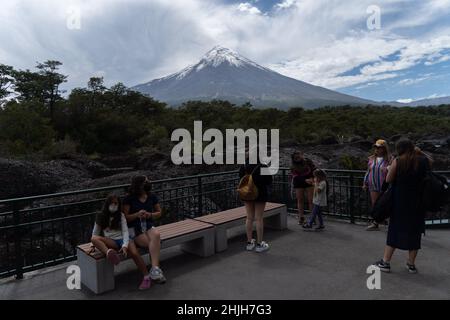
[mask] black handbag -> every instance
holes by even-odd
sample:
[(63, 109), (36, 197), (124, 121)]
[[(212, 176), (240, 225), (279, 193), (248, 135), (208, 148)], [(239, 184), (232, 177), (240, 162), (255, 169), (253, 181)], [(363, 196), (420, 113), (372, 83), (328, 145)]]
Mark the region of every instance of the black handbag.
[(384, 221), (391, 216), (392, 209), (393, 205), (393, 193), (394, 185), (390, 184), (387, 188), (379, 197), (375, 203), (372, 209), (371, 214), (375, 222), (380, 223)]

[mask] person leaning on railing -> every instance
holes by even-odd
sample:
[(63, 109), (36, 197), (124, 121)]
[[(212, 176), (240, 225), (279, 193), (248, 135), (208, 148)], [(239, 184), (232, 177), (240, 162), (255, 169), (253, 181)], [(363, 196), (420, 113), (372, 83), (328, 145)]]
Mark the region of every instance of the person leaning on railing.
[(155, 194), (151, 193), (151, 184), (146, 176), (136, 176), (132, 178), (130, 189), (128, 194), (123, 201), (123, 210), (128, 223), (130, 234), (130, 238), (133, 239), (137, 246), (144, 248), (148, 248), (150, 253), (152, 266), (150, 272), (150, 277), (144, 277), (139, 289), (146, 289), (150, 287), (150, 278), (156, 282), (164, 283), (166, 280), (159, 265), (160, 259), (160, 234), (154, 227), (152, 223), (153, 219), (159, 218), (161, 214), (161, 209), (158, 198)]
[[(373, 145), (374, 149), (374, 153), (369, 157), (368, 162), (368, 168), (364, 178), (363, 187), (364, 190), (369, 190), (371, 202), (372, 208), (380, 196), (385, 186), (386, 179), (388, 172), (388, 168), (392, 161), (388, 145), (386, 141), (380, 139)], [(379, 226), (377, 222), (374, 221), (373, 220), (366, 230), (371, 231), (378, 230)]]
[(431, 169), (432, 163), (432, 159), (418, 148), (409, 140), (402, 140), (397, 143), (396, 148), (398, 156), (392, 163), (387, 176), (387, 182), (391, 184), (392, 192), (391, 212), (386, 245), (383, 258), (375, 263), (383, 272), (391, 272), (390, 262), (394, 252), (397, 249), (410, 251), (406, 267), (410, 273), (417, 273), (415, 262), (419, 249), (421, 249), (421, 239), (422, 235), (425, 231), (425, 210), (422, 204), (422, 197), (423, 187), (426, 175)]

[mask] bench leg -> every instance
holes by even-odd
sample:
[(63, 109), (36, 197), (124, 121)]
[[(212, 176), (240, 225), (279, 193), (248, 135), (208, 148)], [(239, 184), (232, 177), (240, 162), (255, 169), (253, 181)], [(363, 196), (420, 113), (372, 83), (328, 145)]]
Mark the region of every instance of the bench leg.
[(283, 230), (287, 229), (287, 208), (285, 207), (281, 209), (279, 209), (279, 213), (270, 217), (266, 218), (265, 217), (264, 225), (268, 228), (278, 230)]
[(96, 294), (100, 294), (109, 291), (114, 290), (115, 286), (114, 277), (114, 266), (105, 259), (96, 260), (79, 250), (77, 250), (77, 256), (78, 264), (80, 268), (81, 276), (81, 283), (84, 285)]
[(206, 232), (203, 237), (185, 243), (181, 245), (181, 249), (185, 252), (193, 254), (202, 257), (207, 257), (213, 255), (215, 252), (215, 244), (214, 231), (212, 228), (210, 231)]
[(215, 229), (215, 248), (216, 252), (220, 252), (225, 251), (228, 247), (228, 242), (227, 229), (223, 227), (219, 226), (216, 226)]

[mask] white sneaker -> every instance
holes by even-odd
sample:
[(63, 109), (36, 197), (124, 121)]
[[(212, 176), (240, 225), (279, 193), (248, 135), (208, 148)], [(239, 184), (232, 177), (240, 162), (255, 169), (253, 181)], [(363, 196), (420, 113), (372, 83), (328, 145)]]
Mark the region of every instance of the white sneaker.
[(166, 282), (166, 279), (163, 274), (162, 270), (158, 267), (152, 267), (150, 271), (150, 275), (151, 279), (158, 283), (162, 283)]
[(260, 242), (262, 243), (256, 245), (256, 247), (255, 251), (259, 253), (264, 252), (268, 250), (269, 250), (270, 247), (269, 244), (264, 241)]
[(253, 251), (255, 249), (256, 245), (256, 240), (254, 239), (252, 239), (250, 243), (247, 243), (246, 250), (249, 251)]

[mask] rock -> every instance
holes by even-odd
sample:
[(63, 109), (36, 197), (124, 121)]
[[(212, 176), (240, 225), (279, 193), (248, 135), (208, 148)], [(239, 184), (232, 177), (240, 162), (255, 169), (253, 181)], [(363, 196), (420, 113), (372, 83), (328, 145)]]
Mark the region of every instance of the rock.
[(94, 178), (96, 173), (102, 166), (86, 159), (68, 160), (55, 160), (40, 162), (33, 162), (25, 160), (12, 160), (0, 158), (0, 181), (7, 182), (0, 185), (0, 198), (4, 199), (18, 197), (23, 197), (42, 194), (53, 193), (62, 190), (73, 190), (84, 181)]
[(402, 139), (403, 137), (404, 136), (400, 134), (396, 134), (398, 135), (395, 135), (389, 138), (390, 141), (392, 142), (396, 142)]
[(332, 145), (339, 144), (339, 143), (338, 139), (334, 136), (329, 136), (327, 137), (326, 137), (322, 139), (321, 138), (320, 144), (325, 145)]
[[(142, 154), (111, 156), (95, 161), (82, 156), (44, 162), (0, 159), (0, 181), (5, 182), (0, 185), (0, 195), (2, 199), (65, 191), (125, 184), (130, 183), (131, 177), (135, 175), (147, 175), (152, 180), (158, 180), (217, 172), (237, 170), (240, 165), (184, 165), (176, 166), (171, 162), (170, 153), (153, 150), (148, 150)], [(301, 151), (320, 168), (339, 169), (346, 169), (342, 166), (365, 170), (367, 159), (371, 152), (373, 141), (355, 137), (354, 141), (350, 143), (313, 145), (309, 144), (300, 144), (292, 140), (284, 146), (280, 147), (280, 167), (291, 167), (291, 155), (296, 151)], [(450, 136), (426, 135), (417, 144), (434, 157), (434, 170), (449, 170), (450, 166), (450, 140)], [(394, 151), (393, 143), (406, 135), (397, 135), (390, 138), (391, 151)], [(120, 167), (131, 167), (130, 171), (120, 172), (111, 169)], [(327, 143), (332, 143), (330, 139)]]
[(157, 151), (155, 151), (144, 155), (139, 157), (139, 158), (136, 163), (136, 168), (140, 170), (145, 170), (149, 169), (149, 170), (158, 168), (158, 165), (165, 164), (166, 164), (171, 161), (170, 160), (170, 155)]

